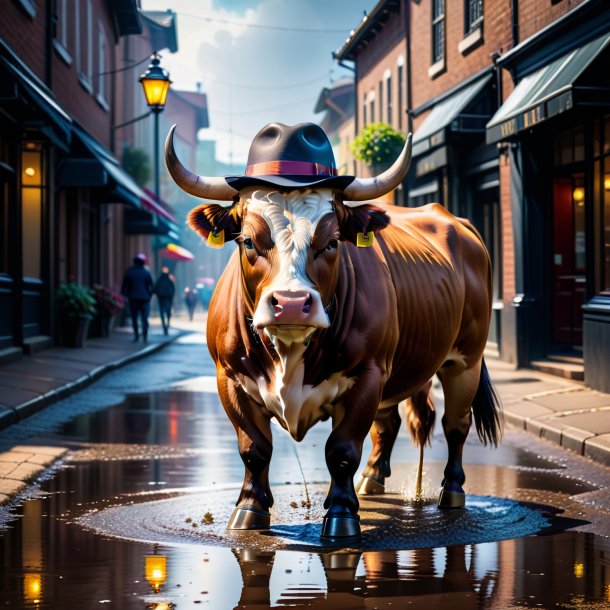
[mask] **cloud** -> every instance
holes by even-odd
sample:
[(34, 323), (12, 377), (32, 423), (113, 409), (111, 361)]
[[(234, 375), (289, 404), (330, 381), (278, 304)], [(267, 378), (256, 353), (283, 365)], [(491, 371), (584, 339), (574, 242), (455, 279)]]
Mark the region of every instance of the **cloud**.
[[(375, 4), (375, 0), (318, 0), (305, 2), (301, 0), (202, 0), (196, 3), (185, 0), (177, 0), (171, 5), (178, 14), (179, 52), (173, 56), (167, 55), (167, 63), (176, 87), (193, 90), (196, 82), (201, 81), (208, 96), (210, 123), (217, 141), (217, 153), (219, 160), (245, 163), (249, 142), (262, 126), (270, 122), (296, 123), (321, 119), (312, 110), (322, 88), (334, 80), (349, 74), (332, 60), (331, 53), (342, 45), (349, 32), (360, 22), (364, 9), (368, 10)], [(164, 0), (143, 0), (143, 9), (158, 9), (166, 6)], [(211, 135), (204, 129), (199, 136), (207, 138)], [(305, 32), (298, 29), (321, 30)]]

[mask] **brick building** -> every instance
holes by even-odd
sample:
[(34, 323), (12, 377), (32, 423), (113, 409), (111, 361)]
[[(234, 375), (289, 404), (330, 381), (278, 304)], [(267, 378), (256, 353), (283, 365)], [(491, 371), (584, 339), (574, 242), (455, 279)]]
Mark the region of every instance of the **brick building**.
[[(488, 350), (517, 365), (534, 365), (553, 370), (555, 361), (562, 362), (561, 372), (577, 375), (582, 368), (588, 385), (607, 391), (610, 387), (610, 268), (608, 246), (610, 227), (610, 187), (606, 191), (608, 122), (610, 82), (602, 67), (609, 58), (610, 6), (601, 0), (455, 0), (387, 0), (378, 2), (336, 54), (337, 59), (355, 61), (356, 75), (357, 128), (371, 120), (385, 121), (402, 130), (399, 118), (413, 130), (413, 165), (398, 202), (412, 206), (438, 200), (454, 213), (471, 218), (484, 236), (494, 265), (494, 303)], [(399, 64), (406, 66), (399, 85)]]
[[(138, 0), (5, 0), (0, 21), (0, 362), (50, 345), (57, 333), (54, 293), (60, 281), (72, 281), (89, 286), (98, 283), (118, 289), (124, 271), (136, 251), (152, 252), (150, 230), (129, 230), (128, 214), (145, 215), (155, 227), (154, 237), (162, 237), (178, 230), (172, 213), (128, 175), (119, 162), (125, 144), (153, 146), (134, 130), (120, 131), (116, 126), (134, 118), (132, 102), (143, 97), (137, 79), (146, 67), (151, 51), (177, 48), (174, 14), (141, 13)], [(132, 60), (127, 42), (144, 45), (142, 55)], [(184, 111), (189, 120), (203, 112), (188, 102)], [(152, 131), (150, 124), (140, 132)]]

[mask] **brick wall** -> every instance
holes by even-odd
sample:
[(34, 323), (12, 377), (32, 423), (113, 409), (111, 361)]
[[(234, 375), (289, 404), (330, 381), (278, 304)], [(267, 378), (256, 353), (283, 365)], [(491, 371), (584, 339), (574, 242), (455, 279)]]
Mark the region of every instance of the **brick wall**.
[(12, 49), (30, 68), (38, 77), (44, 81), (45, 75), (45, 42), (46, 2), (38, 2), (35, 16), (31, 17), (22, 7), (18, 0), (3, 0), (2, 5), (0, 23), (0, 36)]
[(520, 0), (519, 5), (519, 37), (521, 42), (553, 22), (575, 8), (585, 0), (563, 0), (553, 5), (550, 0)]

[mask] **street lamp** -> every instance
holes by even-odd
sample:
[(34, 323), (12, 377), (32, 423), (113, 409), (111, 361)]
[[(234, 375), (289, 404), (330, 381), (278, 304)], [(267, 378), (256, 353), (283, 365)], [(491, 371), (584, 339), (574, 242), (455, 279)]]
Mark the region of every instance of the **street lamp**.
[[(171, 81), (168, 72), (160, 66), (160, 58), (159, 54), (155, 52), (151, 58), (151, 62), (145, 73), (141, 75), (139, 81), (142, 85), (144, 92), (146, 102), (154, 116), (154, 193), (158, 203), (160, 201), (159, 129), (159, 115), (164, 109)], [(155, 273), (157, 270), (157, 251), (155, 246)]]

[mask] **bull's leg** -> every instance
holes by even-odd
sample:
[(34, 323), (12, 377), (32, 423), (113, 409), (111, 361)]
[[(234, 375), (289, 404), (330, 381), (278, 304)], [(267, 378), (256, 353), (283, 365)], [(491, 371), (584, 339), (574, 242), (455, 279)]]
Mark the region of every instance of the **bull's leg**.
[(363, 442), (372, 424), (380, 401), (383, 381), (381, 371), (372, 363), (360, 376), (357, 382), (343, 398), (342, 418), (337, 423), (326, 444), (326, 461), (331, 477), (331, 486), (324, 505), (328, 510), (325, 516), (322, 531), (322, 538), (337, 538), (358, 536), (360, 532), (358, 511), (359, 503), (355, 492), (353, 478), (361, 460)]
[(244, 482), (232, 516), (227, 529), (264, 529), (270, 526), (270, 508), (273, 504), (273, 497), (269, 486), (268, 471), (272, 453), (272, 438), (269, 419), (263, 415), (259, 406), (246, 395), (244, 391), (221, 373), (217, 374), (220, 398), (231, 421), (236, 429), (239, 453), (245, 467)]
[(472, 422), (471, 407), (479, 384), (481, 361), (469, 369), (460, 368), (454, 372), (453, 368), (439, 371), (439, 375), (445, 396), (445, 412), (442, 419), (443, 428), (448, 446), (448, 458), (444, 473), (444, 477), (438, 503), (439, 507), (444, 509), (461, 508), (465, 506), (465, 496), (462, 486), (466, 480), (462, 464), (463, 448)]
[(357, 486), (357, 493), (361, 495), (385, 493), (385, 478), (391, 475), (390, 459), (393, 446), (400, 428), (401, 421), (397, 403), (388, 408), (378, 410), (370, 430), (370, 434), (373, 446), (361, 479)]

